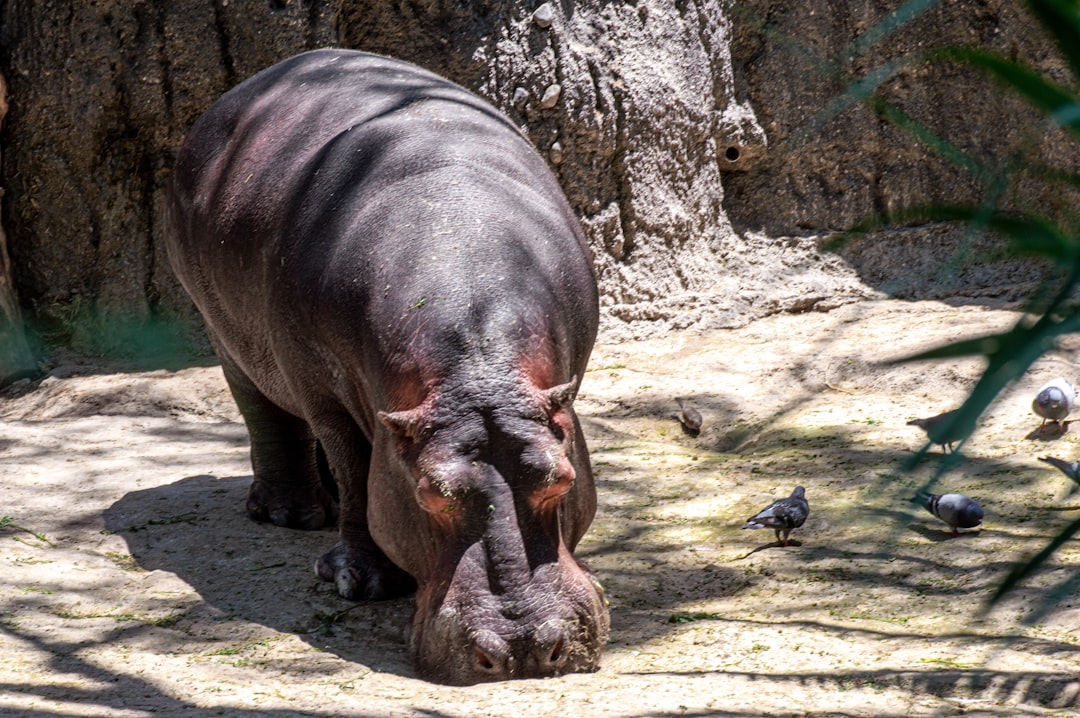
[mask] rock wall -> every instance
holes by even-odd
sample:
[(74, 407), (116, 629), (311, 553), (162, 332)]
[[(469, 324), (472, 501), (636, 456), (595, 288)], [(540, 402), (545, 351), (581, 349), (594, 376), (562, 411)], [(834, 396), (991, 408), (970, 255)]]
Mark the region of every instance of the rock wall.
[[(819, 124), (820, 112), (846, 85), (882, 62), (937, 43), (978, 42), (1056, 69), (1050, 44), (1012, 2), (946, 1), (876, 42), (852, 45), (901, 3), (861, 0), (660, 1), (412, 0), (392, 3), (355, 0), (104, 0), (65, 4), (47, 0), (0, 0), (0, 65), (11, 85), (11, 111), (2, 136), (4, 211), (19, 298), (43, 326), (88, 310), (98, 316), (191, 316), (191, 307), (166, 266), (161, 240), (163, 194), (174, 154), (187, 127), (223, 91), (269, 64), (307, 48), (340, 45), (395, 55), (435, 70), (484, 95), (519, 124), (556, 171), (593, 244), (609, 335), (739, 324), (767, 312), (824, 309), (866, 292), (851, 268), (881, 287), (900, 286), (912, 267), (890, 261), (889, 240), (919, 246), (920, 228), (891, 234), (872, 250), (851, 248), (842, 259), (818, 253), (815, 237), (851, 224), (877, 211), (914, 202), (979, 197), (982, 187), (861, 105)], [(1032, 143), (1052, 153), (1064, 140), (1032, 132), (1032, 113), (973, 73), (945, 67), (905, 70), (883, 86), (887, 98), (963, 147), (997, 160)], [(1012, 282), (1013, 268), (978, 279), (991, 285)], [(1025, 199), (1052, 205), (1032, 184)]]
[(729, 45), (732, 28), (721, 2), (682, 3), (532, 2), (501, 0), (463, 4), (446, 0), (404, 3), (235, 0), (55, 3), (44, 0), (9, 0), (3, 7), (0, 62), (12, 78), (13, 108), (4, 143), (5, 223), (11, 233), (17, 286), (23, 299), (38, 315), (65, 315), (73, 305), (143, 318), (157, 312), (184, 313), (190, 307), (167, 269), (161, 247), (162, 198), (174, 153), (187, 127), (224, 90), (269, 64), (304, 49), (335, 44), (400, 56), (448, 76), (487, 97), (518, 123), (556, 170), (593, 243), (606, 308), (627, 318), (649, 303), (685, 305), (726, 282), (722, 258), (727, 244), (737, 239), (722, 209), (724, 173), (751, 167), (766, 140), (748, 105), (735, 96)]
[[(21, 307), (12, 280), (13, 275), (8, 251), (6, 234), (0, 224), (0, 387), (21, 377), (34, 374), (36, 367), (33, 355), (27, 342), (23, 326)], [(0, 73), (0, 129), (8, 110), (7, 97), (7, 82)], [(4, 195), (0, 187), (0, 199)]]
[[(1071, 81), (1054, 45), (1020, 3), (1003, 0), (942, 0), (906, 22), (893, 24), (896, 10), (909, 4), (874, 1), (788, 3), (771, 0), (747, 0), (737, 5), (732, 51), (741, 93), (748, 97), (769, 139), (769, 153), (753, 172), (726, 177), (724, 208), (737, 231), (770, 236), (824, 234), (845, 230), (874, 215), (912, 206), (985, 201), (994, 189), (860, 102), (834, 117), (826, 111), (851, 84), (872, 75), (876, 69), (940, 46), (962, 44), (984, 47), (1025, 62), (1061, 82)], [(998, 206), (1033, 208), (1052, 217), (1064, 217), (1080, 197), (1046, 185), (1019, 170), (1025, 160), (1080, 170), (1076, 144), (1019, 99), (977, 71), (950, 62), (899, 66), (880, 87), (882, 97), (913, 120), (978, 161), (993, 175), (1007, 174), (1012, 178)], [(1015, 298), (1025, 295), (1049, 268), (1035, 261), (1000, 260), (1001, 243), (985, 236), (972, 236), (963, 226), (896, 226), (851, 246), (843, 255), (867, 284), (904, 298), (948, 297), (958, 294)]]

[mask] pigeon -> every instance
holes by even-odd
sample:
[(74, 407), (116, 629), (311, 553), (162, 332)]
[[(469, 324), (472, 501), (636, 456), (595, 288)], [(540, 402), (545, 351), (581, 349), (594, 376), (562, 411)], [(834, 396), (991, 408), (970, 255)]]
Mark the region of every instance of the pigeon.
[(805, 495), (805, 489), (801, 486), (797, 486), (788, 498), (777, 500), (748, 520), (742, 529), (751, 529), (770, 528), (774, 529), (778, 542), (783, 546), (789, 546), (788, 537), (792, 530), (803, 525), (809, 513), (809, 505)]
[(925, 499), (924, 506), (931, 514), (944, 521), (950, 526), (953, 536), (959, 535), (959, 528), (973, 528), (981, 525), (984, 515), (983, 510), (977, 501), (959, 493), (950, 493), (942, 495), (931, 494)]
[[(958, 411), (954, 409), (932, 417), (910, 420), (907, 425), (922, 428), (933, 443), (941, 445), (945, 453), (951, 451), (954, 443), (964, 438), (963, 434), (955, 424), (948, 426)], [(942, 429), (947, 429), (946, 433), (942, 433)]]
[(1054, 466), (1079, 485), (1080, 485), (1080, 461), (1070, 462), (1052, 457), (1041, 457), (1039, 460)]
[(1064, 420), (1071, 411), (1075, 400), (1075, 390), (1072, 384), (1062, 377), (1058, 377), (1044, 385), (1039, 391), (1032, 403), (1032, 408), (1035, 414), (1044, 419), (1038, 430), (1041, 431), (1048, 421), (1052, 421), (1058, 426), (1061, 433), (1065, 433), (1066, 427)]
[(677, 398), (676, 400), (680, 407), (679, 420), (687, 431), (696, 436), (701, 430), (703, 420), (700, 412), (691, 406), (686, 405), (683, 399)]

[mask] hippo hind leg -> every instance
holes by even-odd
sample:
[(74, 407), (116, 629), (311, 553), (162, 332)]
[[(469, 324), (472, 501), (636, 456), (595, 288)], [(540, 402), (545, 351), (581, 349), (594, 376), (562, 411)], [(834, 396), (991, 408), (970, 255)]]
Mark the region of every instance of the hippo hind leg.
[(251, 442), (251, 455), (254, 477), (246, 506), (249, 516), (254, 520), (297, 529), (314, 530), (336, 522), (339, 507), (327, 472), (320, 471), (320, 450), (307, 422), (284, 411), (270, 401), (219, 351), (226, 380), (248, 428)]

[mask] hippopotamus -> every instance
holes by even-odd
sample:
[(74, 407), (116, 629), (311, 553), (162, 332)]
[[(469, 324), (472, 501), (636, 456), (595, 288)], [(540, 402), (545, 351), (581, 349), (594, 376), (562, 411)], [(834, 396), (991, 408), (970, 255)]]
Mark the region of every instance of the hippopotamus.
[(167, 197), (167, 252), (176, 275), (196, 305), (250, 436), (253, 477), (246, 508), (250, 518), (299, 529), (316, 529), (337, 521), (339, 542), (316, 561), (316, 573), (349, 599), (373, 601), (417, 593), (407, 640), (418, 676), (448, 685), (596, 670), (610, 628), (601, 585), (572, 554), (596, 512), (596, 494), (585, 439), (573, 405), (598, 331), (598, 294), (592, 257), (578, 222), (550, 169), (515, 125), (488, 103), (455, 83), (406, 62), (360, 51), (329, 49), (300, 54), (264, 70), (224, 94), (196, 121), (178, 151)]

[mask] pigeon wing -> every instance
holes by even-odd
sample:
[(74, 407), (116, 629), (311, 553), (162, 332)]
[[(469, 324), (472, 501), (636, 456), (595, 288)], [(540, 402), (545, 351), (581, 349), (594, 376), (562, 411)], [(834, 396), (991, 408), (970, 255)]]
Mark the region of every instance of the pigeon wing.
[(748, 520), (744, 528), (770, 528), (774, 529), (797, 528), (805, 522), (808, 514), (808, 503), (803, 499), (789, 497), (775, 502)]

